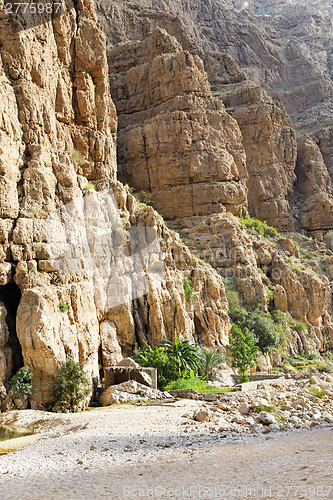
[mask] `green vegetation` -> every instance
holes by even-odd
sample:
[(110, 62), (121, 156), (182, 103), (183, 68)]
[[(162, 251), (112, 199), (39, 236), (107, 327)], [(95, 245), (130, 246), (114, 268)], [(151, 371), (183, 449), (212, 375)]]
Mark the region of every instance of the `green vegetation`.
[(313, 385), (309, 387), (308, 391), (311, 396), (322, 399), (326, 396), (326, 392), (325, 388), (314, 385)]
[(242, 307), (230, 311), (229, 314), (233, 322), (242, 329), (247, 328), (252, 335), (256, 345), (260, 348), (262, 352), (271, 352), (278, 344), (279, 335), (277, 327), (269, 313), (266, 316), (259, 308), (254, 311), (249, 311)]
[(189, 343), (189, 340), (180, 340), (176, 331), (175, 334), (175, 340), (176, 341), (172, 342), (167, 339), (163, 339), (161, 342), (161, 345), (164, 349), (169, 359), (175, 363), (178, 373), (181, 374), (185, 372), (188, 376), (192, 370), (195, 374), (196, 373), (201, 363), (201, 354), (199, 348), (195, 345)]
[(207, 267), (211, 268), (212, 266), (207, 262), (202, 259), (198, 258), (200, 257), (195, 256), (195, 258), (199, 263), (201, 265), (204, 267)]
[(306, 331), (308, 327), (307, 326), (304, 322), (300, 321), (296, 322), (293, 322), (291, 327), (299, 333)]
[(144, 191), (141, 191), (140, 194), (140, 201), (145, 204), (148, 205), (152, 205), (154, 202), (153, 195), (154, 194), (150, 193)]
[(24, 366), (18, 370), (16, 374), (11, 378), (9, 383), (11, 392), (14, 399), (16, 398), (27, 399), (32, 394), (37, 391), (32, 388), (31, 381), (32, 375), (28, 366)]
[(205, 347), (201, 347), (201, 359), (199, 371), (200, 374), (204, 379), (211, 378), (213, 373), (213, 369), (217, 366), (226, 361), (226, 356), (222, 353), (210, 348)]
[(271, 316), (275, 324), (275, 331), (277, 335), (277, 344), (275, 350), (282, 356), (286, 355), (289, 349), (292, 336), (290, 326), (291, 318), (288, 314), (278, 310), (274, 310), (276, 311), (272, 311)]
[(67, 301), (61, 300), (59, 304), (60, 310), (64, 313), (68, 311), (69, 307), (69, 305), (65, 302)]
[(50, 392), (53, 398), (51, 409), (56, 412), (75, 412), (84, 409), (87, 397), (90, 393), (90, 386), (88, 377), (84, 371), (82, 363), (76, 362), (72, 359), (70, 359), (65, 363), (64, 363), (54, 381), (50, 386)]
[(84, 189), (85, 190), (96, 190), (96, 185), (90, 182), (88, 182)]
[(256, 366), (256, 362), (258, 357), (258, 348), (255, 344), (253, 336), (247, 328), (242, 329), (234, 323), (231, 329), (228, 348), (232, 359), (232, 366), (238, 369), (241, 375), (241, 382), (247, 382), (248, 378), (247, 371), (252, 367)]
[(192, 280), (186, 276), (184, 274), (183, 279), (183, 286), (185, 297), (185, 302), (188, 303), (192, 302), (195, 296), (195, 292), (193, 286)]
[(233, 392), (237, 389), (233, 388), (217, 388), (213, 386), (206, 384), (206, 382), (200, 378), (196, 377), (192, 377), (186, 379), (182, 378), (168, 384), (165, 388), (166, 391), (172, 390), (191, 389), (195, 390), (199, 393), (216, 393)]
[[(197, 390), (198, 383), (205, 393), (206, 383), (203, 379), (205, 379), (211, 375), (214, 368), (226, 359), (224, 355), (216, 350), (193, 344), (190, 344), (188, 340), (180, 340), (179, 336), (175, 331), (175, 339), (173, 342), (167, 339), (163, 339), (160, 344), (154, 349), (149, 346), (145, 349), (139, 349), (136, 353), (135, 359), (141, 366), (158, 368), (158, 385), (159, 389), (184, 388), (192, 388)], [(216, 392), (215, 388), (209, 387), (211, 392)]]
[(267, 223), (254, 218), (252, 218), (248, 215), (244, 218), (238, 217), (238, 219), (247, 229), (251, 231), (255, 234), (260, 235), (267, 238), (271, 238), (279, 235), (278, 231), (274, 227), (267, 225)]
[(163, 390), (167, 384), (174, 380), (178, 379), (178, 374), (175, 368), (175, 363), (171, 360), (169, 358), (163, 347), (159, 346), (153, 349), (149, 346), (144, 350), (140, 349), (136, 352), (136, 356), (135, 360), (140, 366), (156, 368), (158, 371), (158, 388)]

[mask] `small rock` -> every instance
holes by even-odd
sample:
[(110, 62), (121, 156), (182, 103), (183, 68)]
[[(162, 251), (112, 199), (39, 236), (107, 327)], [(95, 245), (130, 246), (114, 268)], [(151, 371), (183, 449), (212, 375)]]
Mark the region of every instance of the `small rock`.
[(317, 421), (311, 421), (310, 424), (310, 428), (311, 428), (315, 427), (319, 425), (319, 422)]
[(199, 422), (201, 422), (209, 420), (209, 412), (205, 410), (200, 409), (193, 413), (193, 419)]
[(265, 412), (261, 412), (258, 416), (259, 420), (265, 425), (276, 424), (276, 422), (275, 418), (272, 414)]
[(248, 415), (250, 412), (251, 408), (249, 404), (245, 402), (244, 402), (240, 405), (239, 410), (239, 412), (244, 415)]

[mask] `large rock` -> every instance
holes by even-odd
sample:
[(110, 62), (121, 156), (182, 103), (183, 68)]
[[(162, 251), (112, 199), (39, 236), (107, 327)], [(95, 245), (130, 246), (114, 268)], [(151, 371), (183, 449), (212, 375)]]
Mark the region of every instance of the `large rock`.
[(242, 133), (244, 146), (246, 154), (248, 177), (248, 199), (250, 215), (265, 221), (281, 230), (288, 230), (293, 229), (294, 225), (290, 212), (290, 202), (293, 192), (293, 185), (296, 179), (294, 171), (295, 167), (297, 147), (295, 131), (292, 127), (291, 121), (284, 109), (279, 106), (257, 85), (247, 81), (226, 94), (222, 94), (223, 101), (228, 111), (232, 112), (237, 121)]
[(114, 404), (122, 403), (130, 401), (133, 401), (144, 398), (155, 399), (162, 399), (170, 397), (169, 393), (164, 393), (156, 389), (153, 389), (135, 381), (130, 381), (117, 385), (111, 386), (104, 391), (103, 392), (100, 399), (101, 406), (108, 406)]
[(308, 135), (304, 134), (302, 138), (298, 143), (298, 154), (296, 166), (296, 172), (297, 178), (296, 189), (305, 199), (302, 207), (301, 226), (312, 234), (313, 234), (319, 239), (321, 233), (328, 231), (333, 228), (333, 199), (331, 193), (331, 179), (319, 148)]

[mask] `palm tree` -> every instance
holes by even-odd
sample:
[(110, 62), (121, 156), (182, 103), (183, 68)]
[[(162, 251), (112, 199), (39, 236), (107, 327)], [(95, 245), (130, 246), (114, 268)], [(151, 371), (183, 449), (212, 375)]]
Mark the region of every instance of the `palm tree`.
[(179, 340), (179, 335), (175, 331), (175, 340), (176, 341), (172, 342), (167, 339), (162, 339), (161, 345), (165, 350), (170, 360), (171, 360), (176, 364), (179, 373), (185, 371), (189, 374), (191, 370), (196, 374), (201, 363), (201, 354), (199, 348), (195, 345), (189, 343), (189, 340)]
[(201, 352), (201, 356), (200, 375), (204, 378), (210, 378), (213, 372), (213, 368), (226, 361), (226, 356), (222, 353), (214, 349), (202, 346), (200, 350)]

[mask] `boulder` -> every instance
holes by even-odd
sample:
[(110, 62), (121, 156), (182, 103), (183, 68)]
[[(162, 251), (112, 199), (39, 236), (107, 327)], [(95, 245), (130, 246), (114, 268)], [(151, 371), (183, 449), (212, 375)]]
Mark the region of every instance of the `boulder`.
[(262, 424), (266, 425), (275, 424), (276, 424), (276, 422), (275, 418), (272, 414), (265, 412), (260, 412), (258, 416), (258, 418)]
[(162, 392), (156, 389), (152, 389), (146, 386), (135, 381), (129, 381), (121, 384), (108, 387), (102, 394), (100, 398), (100, 402), (102, 406), (107, 406), (119, 403), (138, 400), (143, 398), (150, 399), (164, 399), (172, 396), (166, 392)]

